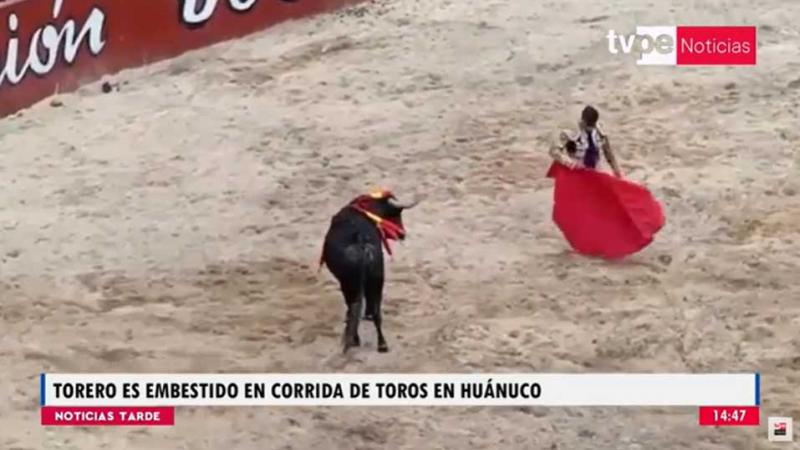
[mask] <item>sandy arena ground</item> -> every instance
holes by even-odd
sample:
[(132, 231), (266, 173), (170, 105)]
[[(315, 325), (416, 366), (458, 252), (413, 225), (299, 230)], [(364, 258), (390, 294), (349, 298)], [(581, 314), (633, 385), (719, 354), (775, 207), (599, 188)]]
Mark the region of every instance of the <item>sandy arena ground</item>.
[[(480, 408), (180, 408), (174, 429), (44, 429), (38, 426), (37, 378), (39, 371), (271, 372), (690, 371), (763, 371), (764, 415), (800, 415), (800, 274), (800, 182), (798, 172), (800, 61), (800, 4), (794, 0), (563, 1), (535, 2), (528, 0), (445, 1), (387, 0), (300, 22), (113, 77), (121, 91), (102, 95), (98, 83), (61, 98), (60, 108), (47, 101), (0, 123), (1, 315), (0, 448), (6, 450), (63, 449), (249, 450), (276, 449), (768, 449), (765, 424), (757, 429), (703, 429), (696, 425), (696, 409)], [(584, 102), (596, 103), (630, 178), (645, 183), (664, 204), (669, 222), (653, 245), (625, 263), (610, 264), (572, 255), (550, 218), (552, 185), (545, 177), (547, 144), (559, 128), (573, 126)], [(344, 303), (328, 272), (315, 273), (321, 241), (331, 215), (354, 195), (380, 183), (406, 196), (426, 192), (429, 200), (405, 216), (411, 239), (396, 248), (385, 299), (385, 331), (393, 352), (378, 355), (371, 323), (361, 325), (366, 346), (346, 358), (339, 352)], [(610, 56), (604, 36), (610, 27), (627, 34), (638, 24), (759, 24), (759, 66), (712, 68), (637, 67), (632, 56)]]

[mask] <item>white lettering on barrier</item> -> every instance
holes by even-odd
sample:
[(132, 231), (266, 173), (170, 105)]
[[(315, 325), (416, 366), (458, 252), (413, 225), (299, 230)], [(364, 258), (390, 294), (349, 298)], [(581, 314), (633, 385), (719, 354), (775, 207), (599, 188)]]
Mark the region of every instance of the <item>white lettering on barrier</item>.
[[(32, 34), (28, 54), (20, 67), (19, 39), (16, 35), (19, 28), (19, 19), (15, 13), (11, 13), (8, 17), (8, 27), (11, 37), (8, 41), (4, 63), (0, 72), (0, 87), (6, 79), (11, 84), (17, 84), (24, 79), (30, 70), (39, 76), (44, 76), (51, 72), (58, 62), (59, 50), (63, 52), (63, 61), (69, 64), (74, 63), (83, 44), (88, 39), (88, 46), (90, 53), (94, 56), (100, 55), (105, 46), (104, 31), (106, 14), (99, 8), (94, 6), (77, 35), (75, 19), (67, 20), (60, 30), (52, 22), (39, 28)], [(53, 20), (57, 19), (61, 12), (64, 0), (55, 0), (53, 7)]]
[(230, 6), (235, 10), (240, 12), (244, 12), (250, 10), (255, 4), (259, 0), (230, 0)]
[[(207, 22), (211, 17), (216, 9), (218, 0), (181, 0), (181, 18), (184, 23), (190, 26), (200, 26)], [(233, 11), (241, 13), (249, 11), (254, 7), (258, 0), (228, 0), (228, 5)]]

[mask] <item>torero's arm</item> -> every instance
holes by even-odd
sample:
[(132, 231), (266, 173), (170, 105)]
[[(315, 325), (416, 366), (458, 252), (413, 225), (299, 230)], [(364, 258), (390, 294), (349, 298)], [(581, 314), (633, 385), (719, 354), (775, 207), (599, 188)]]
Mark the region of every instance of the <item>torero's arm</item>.
[(571, 159), (562, 148), (554, 144), (549, 151), (549, 155), (556, 161), (567, 166), (572, 167), (574, 164)]
[(567, 143), (572, 139), (567, 132), (563, 131), (559, 134), (560, 145), (553, 145), (549, 151), (549, 155), (556, 161), (568, 167), (573, 168), (578, 167), (578, 162), (568, 154), (565, 148)]

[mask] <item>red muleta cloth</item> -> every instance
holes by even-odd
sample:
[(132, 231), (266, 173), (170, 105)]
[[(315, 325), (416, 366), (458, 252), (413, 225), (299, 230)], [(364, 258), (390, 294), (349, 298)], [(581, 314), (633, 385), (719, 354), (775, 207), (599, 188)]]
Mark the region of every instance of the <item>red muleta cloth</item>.
[(655, 235), (665, 226), (665, 218), (661, 206), (648, 190), (637, 184), (595, 170), (585, 169), (571, 169), (555, 161), (546, 176), (555, 180), (554, 196), (553, 219), (574, 250), (582, 254), (610, 259), (620, 259), (642, 250), (652, 242)]

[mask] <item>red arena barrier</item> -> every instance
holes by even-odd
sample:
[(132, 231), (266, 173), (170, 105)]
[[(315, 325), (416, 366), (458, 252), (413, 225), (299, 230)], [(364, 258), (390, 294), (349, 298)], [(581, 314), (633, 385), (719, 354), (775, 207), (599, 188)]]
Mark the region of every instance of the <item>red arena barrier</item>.
[(55, 0), (13, 0), (0, 3), (0, 56), (0, 118), (27, 107), (57, 92), (68, 92), (108, 74), (176, 56), (183, 52), (252, 33), (280, 22), (332, 10), (361, 0)]

